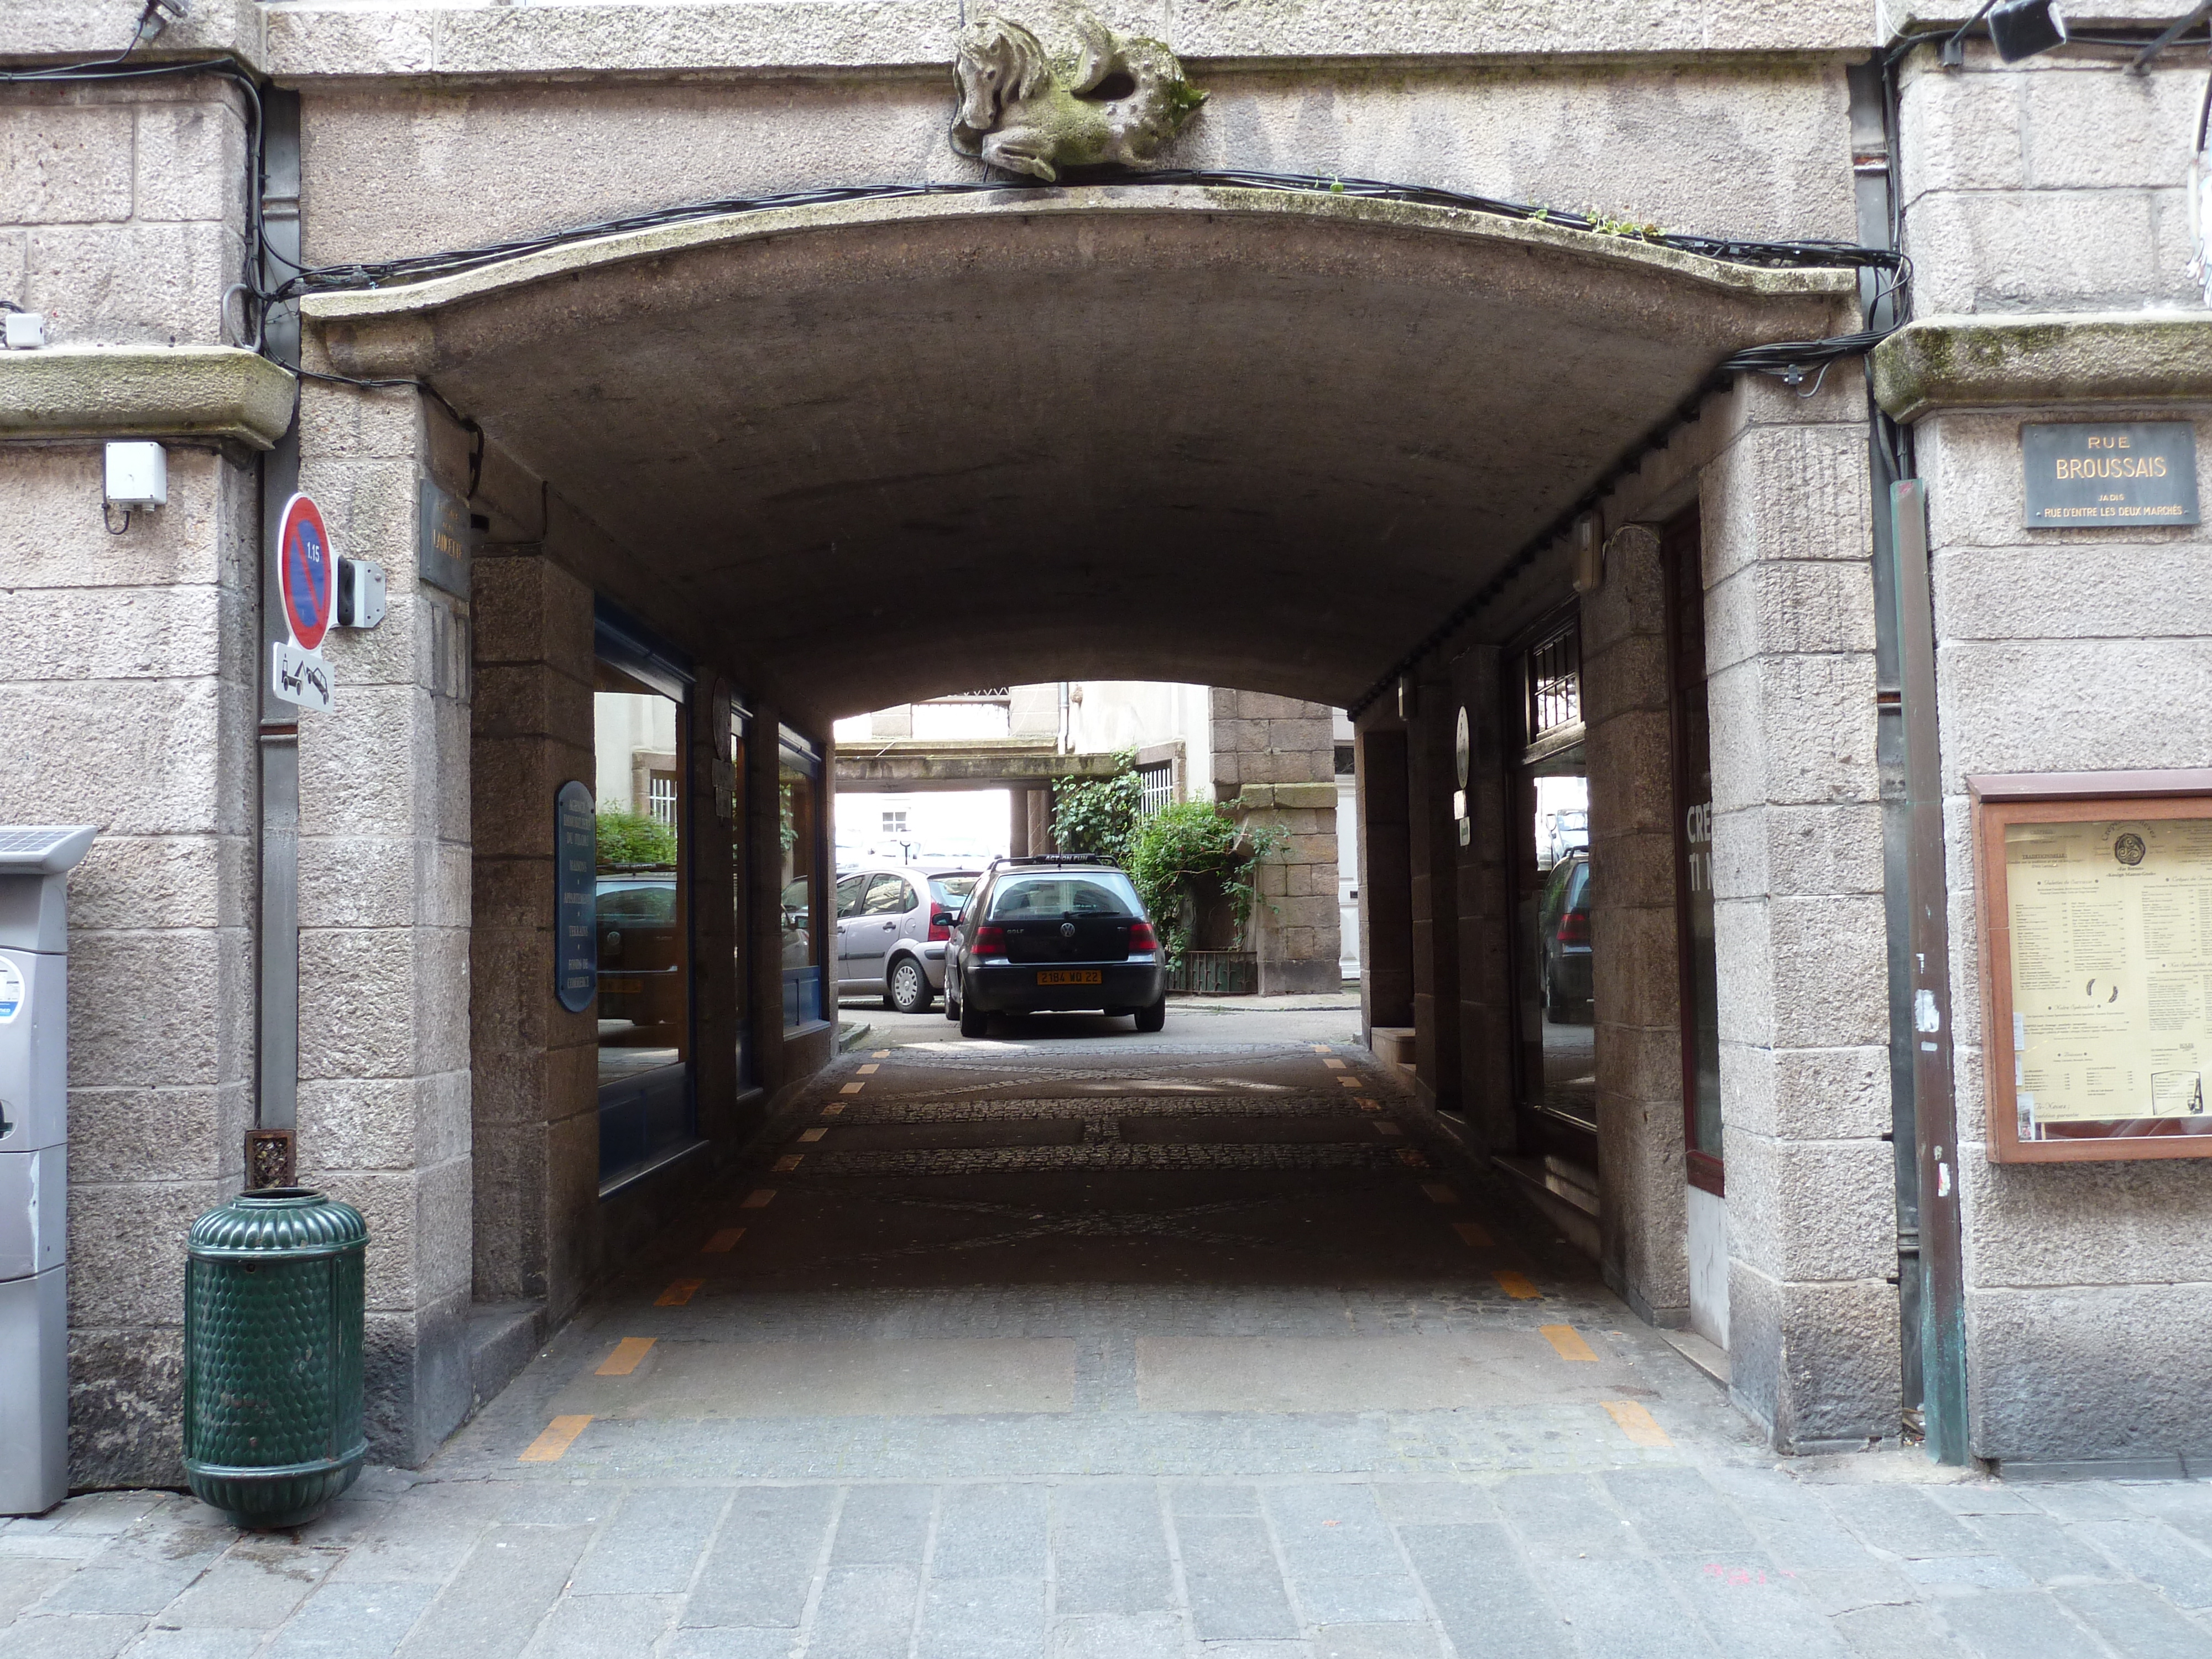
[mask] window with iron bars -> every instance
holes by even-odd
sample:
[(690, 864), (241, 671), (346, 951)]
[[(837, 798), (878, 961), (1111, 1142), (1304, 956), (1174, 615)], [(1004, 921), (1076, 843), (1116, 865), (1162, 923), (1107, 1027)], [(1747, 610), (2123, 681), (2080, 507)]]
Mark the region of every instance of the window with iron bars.
[(1138, 768), (1141, 790), (1140, 811), (1144, 816), (1152, 817), (1174, 802), (1173, 763), (1170, 760)]
[(661, 823), (672, 826), (676, 820), (678, 788), (676, 775), (672, 772), (653, 771), (649, 776), (647, 807), (650, 816)]
[(1531, 743), (1552, 732), (1581, 723), (1578, 625), (1572, 623), (1528, 650), (1527, 661), (1528, 732)]

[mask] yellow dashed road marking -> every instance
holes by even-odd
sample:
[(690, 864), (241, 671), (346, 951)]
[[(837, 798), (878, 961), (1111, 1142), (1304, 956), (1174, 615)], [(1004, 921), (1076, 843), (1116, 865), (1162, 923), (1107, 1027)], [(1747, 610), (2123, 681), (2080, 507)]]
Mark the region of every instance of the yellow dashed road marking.
[(1458, 1196), (1455, 1190), (1448, 1185), (1437, 1182), (1422, 1184), (1421, 1190), (1431, 1201), (1440, 1205), (1451, 1205), (1458, 1202)]
[(1320, 1054), (1328, 1054), (1333, 1051), (1330, 1045), (1314, 1044), (1310, 1046), (1314, 1053)]
[(1381, 1110), (1380, 1102), (1364, 1097), (1356, 1097), (1355, 1103), (1363, 1111), (1373, 1112)]
[(1603, 1407), (1633, 1443), (1650, 1447), (1670, 1447), (1674, 1443), (1642, 1404), (1633, 1401), (1603, 1401)]
[(802, 1161), (803, 1154), (788, 1154), (777, 1159), (772, 1167), (774, 1171), (787, 1173), (796, 1170)]
[(826, 1116), (835, 1116), (841, 1114), (845, 1109), (845, 1103), (841, 1102), (826, 1104), (823, 1109), (822, 1115)]
[(872, 1075), (878, 1072), (880, 1068), (878, 1065), (872, 1062), (860, 1066), (857, 1069), (859, 1074), (864, 1076)]
[(1542, 1326), (1540, 1330), (1564, 1360), (1595, 1363), (1598, 1357), (1584, 1339), (1568, 1324)]
[(620, 1340), (612, 1353), (598, 1369), (595, 1374), (600, 1376), (629, 1376), (654, 1345), (655, 1338), (624, 1338)]
[(857, 1081), (846, 1084), (841, 1087), (840, 1093), (848, 1096), (859, 1094), (865, 1089), (865, 1084)]
[(678, 1279), (672, 1282), (656, 1299), (656, 1306), (679, 1306), (687, 1304), (695, 1292), (702, 1286), (703, 1281), (697, 1279)]
[(1374, 1126), (1378, 1134), (1386, 1137), (1395, 1137), (1402, 1134), (1401, 1127), (1391, 1121), (1377, 1121)]
[(872, 1057), (878, 1060), (890, 1057), (891, 1050), (884, 1050), (872, 1051)]
[(1340, 1071), (1346, 1069), (1346, 1063), (1340, 1059), (1332, 1057), (1323, 1060), (1324, 1066), (1329, 1069)]
[(803, 1131), (798, 1138), (799, 1142), (809, 1144), (819, 1141), (827, 1134), (827, 1128), (820, 1127), (814, 1127)]
[(1487, 1249), (1492, 1243), (1491, 1237), (1484, 1228), (1476, 1223), (1462, 1221), (1452, 1224), (1454, 1230), (1469, 1247)]
[(776, 1189), (754, 1189), (741, 1202), (741, 1207), (756, 1208), (766, 1207), (776, 1194)]
[(728, 1253), (744, 1235), (744, 1228), (733, 1228), (717, 1231), (702, 1247), (702, 1253)]
[(592, 1419), (591, 1414), (556, 1416), (548, 1426), (520, 1456), (517, 1461), (529, 1462), (558, 1462)]
[(1494, 1272), (1493, 1277), (1503, 1291), (1510, 1297), (1516, 1299), (1541, 1299), (1541, 1291), (1523, 1275), (1515, 1271), (1501, 1269)]
[(1346, 1075), (1337, 1079), (1341, 1085), (1349, 1088), (1357, 1089), (1364, 1086), (1363, 1080), (1356, 1076)]

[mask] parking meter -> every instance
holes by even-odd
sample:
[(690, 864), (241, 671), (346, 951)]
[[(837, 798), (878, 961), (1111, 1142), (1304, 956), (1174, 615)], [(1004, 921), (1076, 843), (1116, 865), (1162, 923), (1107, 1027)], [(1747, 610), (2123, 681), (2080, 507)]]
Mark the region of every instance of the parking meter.
[(0, 1515), (40, 1514), (67, 1493), (66, 1142), (67, 1073), (66, 1025), (67, 872), (82, 859), (96, 832), (94, 827), (0, 827)]

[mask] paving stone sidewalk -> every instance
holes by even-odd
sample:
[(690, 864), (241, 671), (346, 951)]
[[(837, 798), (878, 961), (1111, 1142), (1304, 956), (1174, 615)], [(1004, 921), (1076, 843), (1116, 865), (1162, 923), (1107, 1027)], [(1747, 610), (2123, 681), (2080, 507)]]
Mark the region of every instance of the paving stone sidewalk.
[[(0, 1656), (522, 1659), (639, 1655), (661, 1659), (1670, 1659), (1671, 1655), (2212, 1658), (2212, 1482), (2002, 1485), (1934, 1468), (1913, 1449), (1778, 1461), (1718, 1387), (1607, 1292), (1581, 1260), (1424, 1128), (1382, 1067), (1341, 1046), (1227, 1043), (1210, 1055), (1079, 1040), (1048, 1053), (993, 1044), (896, 1047), (849, 1056), (794, 1103), (776, 1144), (580, 1315), (422, 1471), (374, 1468), (322, 1521), (291, 1534), (242, 1536), (179, 1493), (88, 1494), (40, 1518), (0, 1522)], [(1212, 1150), (1191, 1166), (1099, 1168), (1101, 1144)], [(968, 1152), (1024, 1150), (1020, 1169)]]
[(915, 1656), (920, 1659), (1401, 1659), (1483, 1656), (2021, 1656), (2022, 1659), (2212, 1655), (2212, 1489), (2203, 1483), (1923, 1486), (1860, 1479), (1906, 1473), (1898, 1457), (1876, 1455), (1858, 1471), (1724, 1465), (1414, 1480), (1139, 1480), (1073, 1477), (1022, 1482), (654, 1483), (449, 1480), (376, 1469), (327, 1518), (294, 1534), (241, 1538), (189, 1498), (162, 1492), (92, 1495), (0, 1530), (0, 1654), (9, 1656), (291, 1656), (656, 1655), (684, 1659)]

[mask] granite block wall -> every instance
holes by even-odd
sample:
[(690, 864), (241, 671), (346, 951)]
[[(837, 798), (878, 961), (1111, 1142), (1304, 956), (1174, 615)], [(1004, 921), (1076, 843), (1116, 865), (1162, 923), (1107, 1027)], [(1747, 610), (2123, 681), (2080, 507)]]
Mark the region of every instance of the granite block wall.
[[(94, 823), (102, 833), (71, 879), (70, 1234), (71, 1480), (79, 1486), (166, 1485), (178, 1479), (184, 1236), (197, 1213), (236, 1192), (252, 1109), (255, 749), (259, 511), (251, 452), (208, 443), (167, 445), (169, 503), (112, 534), (103, 521), (100, 443), (0, 442), (0, 823)], [(219, 343), (221, 294), (242, 269), (244, 121), (235, 96), (212, 77), (0, 90), (0, 299), (45, 315), (49, 347)]]

